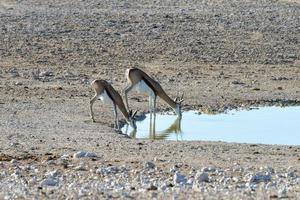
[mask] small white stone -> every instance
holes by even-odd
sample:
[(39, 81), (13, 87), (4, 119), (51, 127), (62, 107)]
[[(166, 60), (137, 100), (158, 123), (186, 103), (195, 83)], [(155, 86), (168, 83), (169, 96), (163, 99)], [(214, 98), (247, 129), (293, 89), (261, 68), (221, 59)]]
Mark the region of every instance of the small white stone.
[(296, 170), (295, 170), (290, 167), (289, 167), (287, 171), (289, 172), (286, 173), (286, 177), (295, 178), (297, 178), (298, 177), (296, 173)]
[(43, 71), (39, 73), (40, 78), (41, 77), (46, 76), (52, 76), (55, 74), (51, 71)]
[(18, 81), (14, 83), (16, 84), (15, 85), (19, 86), (23, 85), (23, 83)]
[(269, 182), (266, 186), (267, 189), (274, 187), (278, 186), (277, 185), (276, 182)]
[(77, 153), (73, 154), (73, 158), (80, 158), (85, 157), (86, 153), (87, 152), (82, 151), (78, 151), (80, 152), (75, 152)]
[(243, 172), (246, 170), (242, 167), (237, 165), (238, 166), (233, 167), (233, 171), (236, 172)]
[(106, 167), (104, 167), (98, 168), (96, 171), (97, 174), (108, 174), (112, 173), (115, 174), (119, 172), (119, 168), (115, 166), (111, 166), (109, 167), (104, 168)]
[(80, 165), (73, 168), (75, 169), (73, 170), (82, 171), (86, 170), (84, 166), (83, 165)]
[(193, 184), (192, 189), (195, 191), (200, 192), (204, 192), (205, 190), (206, 189), (199, 184)]
[(235, 182), (238, 182), (240, 180), (236, 177), (234, 177), (231, 179)]
[(187, 184), (192, 185), (194, 182), (194, 178), (190, 178), (187, 180)]
[(17, 164), (17, 161), (14, 159), (13, 158), (10, 162), (10, 163), (15, 164)]
[(28, 182), (28, 183), (32, 184), (36, 184), (37, 178), (35, 177), (33, 177), (29, 179)]
[(22, 176), (21, 171), (22, 170), (16, 169), (15, 172), (10, 176), (15, 176), (13, 177), (17, 178)]
[(176, 172), (174, 175), (173, 180), (175, 185), (176, 184), (181, 184), (182, 185), (186, 184), (187, 180), (187, 178), (183, 175), (179, 173), (181, 172)]
[(287, 198), (288, 197), (287, 192), (287, 191), (286, 187), (283, 188), (278, 191), (279, 198)]
[(48, 165), (52, 165), (56, 164), (56, 161), (54, 160), (50, 160), (46, 161), (47, 166)]
[(263, 182), (267, 182), (271, 181), (272, 177), (272, 176), (268, 174), (256, 173), (258, 174), (251, 175), (248, 180), (249, 183), (256, 183)]
[(67, 154), (65, 154), (61, 156), (60, 159), (65, 160), (69, 158), (69, 155)]
[(58, 181), (56, 179), (49, 177), (48, 178), (43, 180), (41, 183), (42, 186), (57, 186), (58, 185)]
[(86, 152), (85, 157), (97, 157), (97, 155), (95, 153), (91, 152)]
[(216, 168), (214, 167), (204, 167), (204, 169), (203, 167), (201, 171), (206, 172), (215, 172), (216, 170)]
[(9, 175), (9, 173), (5, 171), (3, 171), (0, 173), (0, 177), (5, 177)]
[(155, 164), (153, 162), (147, 161), (147, 163), (146, 161), (144, 165), (145, 169), (154, 169), (155, 168)]
[(89, 79), (84, 78), (81, 80), (83, 84), (85, 84), (89, 85), (90, 83)]
[(176, 172), (177, 170), (177, 169), (174, 165), (172, 168), (171, 167), (169, 171), (172, 173)]
[(244, 185), (247, 187), (252, 190), (252, 189), (256, 189), (257, 188), (257, 184), (256, 183), (252, 183), (248, 182)]
[(209, 180), (209, 178), (208, 173), (204, 172), (197, 172), (197, 174), (195, 176), (195, 180), (197, 180), (199, 182), (208, 182)]
[(47, 173), (46, 172), (46, 176), (56, 178), (54, 177), (58, 177), (60, 174), (61, 173), (57, 170), (53, 170), (55, 171), (51, 171)]
[(92, 157), (97, 157), (97, 155), (96, 154), (92, 152), (79, 151), (77, 152), (74, 154), (73, 153), (73, 158), (77, 158)]
[(263, 171), (271, 173), (274, 173), (275, 171), (272, 167), (268, 166), (263, 166), (265, 167), (261, 167), (260, 170)]

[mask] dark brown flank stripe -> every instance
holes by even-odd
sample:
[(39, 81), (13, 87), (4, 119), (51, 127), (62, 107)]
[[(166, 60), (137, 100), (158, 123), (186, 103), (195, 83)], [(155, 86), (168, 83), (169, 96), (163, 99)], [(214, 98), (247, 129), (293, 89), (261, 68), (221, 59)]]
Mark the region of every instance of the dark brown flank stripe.
[(106, 91), (110, 99), (114, 102), (114, 101), (111, 94), (109, 90), (108, 91), (106, 87), (105, 86), (105, 91)]
[(143, 78), (142, 80), (144, 80), (146, 84), (150, 87), (156, 96), (157, 96), (157, 93), (153, 86), (147, 79)]

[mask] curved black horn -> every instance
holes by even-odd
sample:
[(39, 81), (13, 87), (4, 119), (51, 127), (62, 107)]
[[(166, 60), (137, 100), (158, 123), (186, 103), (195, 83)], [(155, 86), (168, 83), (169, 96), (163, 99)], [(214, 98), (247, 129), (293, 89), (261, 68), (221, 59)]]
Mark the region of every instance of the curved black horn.
[(135, 110), (132, 115), (133, 118), (136, 114), (137, 114), (138, 110)]
[(184, 94), (184, 93), (183, 91), (181, 98), (181, 100), (183, 100)]

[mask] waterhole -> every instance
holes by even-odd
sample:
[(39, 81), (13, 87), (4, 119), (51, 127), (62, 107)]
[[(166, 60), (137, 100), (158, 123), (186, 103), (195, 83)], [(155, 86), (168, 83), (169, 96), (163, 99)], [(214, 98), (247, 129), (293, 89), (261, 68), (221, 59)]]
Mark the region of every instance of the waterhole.
[(198, 112), (192, 111), (183, 112), (181, 118), (179, 118), (173, 114), (161, 114), (157, 113), (154, 115), (146, 114), (143, 120), (137, 121), (137, 130), (135, 131), (126, 125), (122, 129), (123, 133), (135, 138), (166, 140), (207, 141), (219, 141), (245, 143), (275, 144), (300, 145), (300, 106), (294, 107), (267, 107), (253, 108), (246, 110), (232, 110), (225, 113), (210, 115), (212, 114), (199, 114)]

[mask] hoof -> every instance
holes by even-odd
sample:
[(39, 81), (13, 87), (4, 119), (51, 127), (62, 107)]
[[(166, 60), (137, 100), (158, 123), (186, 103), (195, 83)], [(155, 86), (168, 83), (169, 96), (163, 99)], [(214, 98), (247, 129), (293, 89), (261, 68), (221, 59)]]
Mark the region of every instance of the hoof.
[(119, 129), (115, 129), (116, 133), (121, 134), (123, 134), (121, 130)]

